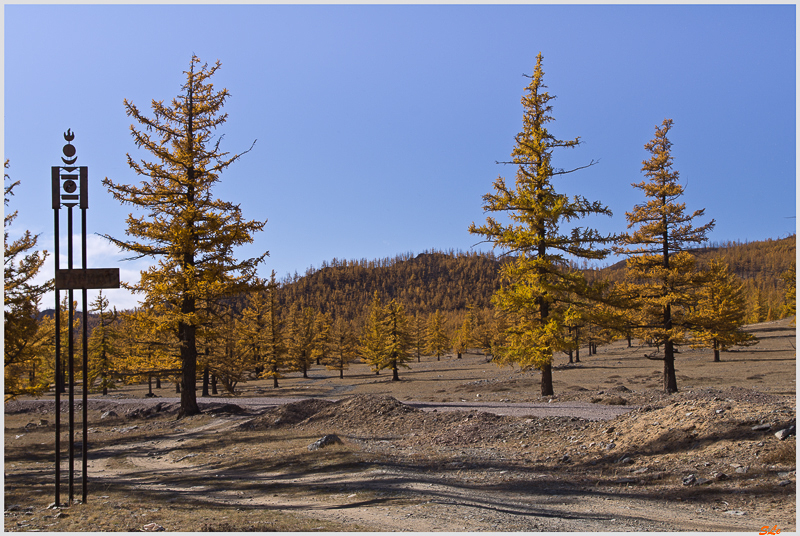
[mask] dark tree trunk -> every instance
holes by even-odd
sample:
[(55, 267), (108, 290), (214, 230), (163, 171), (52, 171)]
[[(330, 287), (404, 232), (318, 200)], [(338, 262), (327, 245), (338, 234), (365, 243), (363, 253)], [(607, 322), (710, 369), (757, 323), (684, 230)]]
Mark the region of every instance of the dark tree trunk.
[(394, 360), (392, 366), (393, 375), (392, 377), (392, 381), (398, 381), (400, 380), (398, 371), (397, 362), (398, 361)]
[(156, 376), (156, 389), (160, 389), (162, 388), (161, 383), (160, 376)]
[(569, 363), (573, 364), (573, 351), (571, 348), (568, 352), (569, 359)]
[(720, 362), (720, 352), (718, 342), (715, 338), (713, 341), (714, 358), (714, 362)]
[(217, 378), (215, 374), (211, 374), (211, 391), (212, 395), (216, 395), (218, 394), (217, 385)]
[(209, 380), (210, 380), (208, 367), (205, 367), (203, 373), (203, 377), (202, 392), (201, 397), (209, 397)]
[(541, 392), (542, 396), (550, 396), (554, 394), (553, 388), (552, 375), (552, 365), (547, 363), (542, 369)]
[(277, 388), (279, 387), (278, 376), (277, 372), (278, 372), (277, 368), (277, 364), (276, 364), (272, 366), (273, 378), (273, 388)]
[(179, 381), (175, 383), (175, 393), (181, 393), (181, 385), (180, 381)]
[[(186, 417), (199, 414), (200, 410), (196, 398), (196, 371), (197, 363), (196, 336), (196, 327), (191, 325), (181, 323), (179, 326), (179, 332), (181, 335), (181, 368), (182, 372), (181, 383), (181, 406), (178, 414), (178, 418)], [(193, 313), (195, 309), (194, 299), (190, 298), (185, 298), (182, 310), (185, 314)]]
[(148, 375), (148, 393), (151, 397), (153, 395), (152, 386), (152, 375)]

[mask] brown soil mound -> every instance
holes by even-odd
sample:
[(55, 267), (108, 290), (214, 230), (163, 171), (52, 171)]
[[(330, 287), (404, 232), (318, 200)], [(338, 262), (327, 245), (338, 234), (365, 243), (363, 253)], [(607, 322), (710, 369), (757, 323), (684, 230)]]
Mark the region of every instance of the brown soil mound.
[(411, 414), (421, 414), (422, 412), (398, 401), (391, 396), (369, 395), (355, 395), (340, 400), (309, 417), (305, 423), (324, 422), (341, 426), (366, 427), (378, 423), (405, 417)]
[(251, 430), (262, 429), (287, 425), (294, 425), (300, 423), (324, 409), (335, 404), (334, 402), (322, 399), (307, 399), (266, 410), (264, 414), (241, 425), (240, 428)]

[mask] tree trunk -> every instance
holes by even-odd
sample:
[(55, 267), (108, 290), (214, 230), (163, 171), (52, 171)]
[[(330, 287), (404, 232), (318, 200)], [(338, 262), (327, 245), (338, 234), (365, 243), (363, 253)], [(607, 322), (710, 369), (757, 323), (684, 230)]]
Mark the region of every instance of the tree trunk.
[(541, 392), (542, 396), (550, 396), (554, 394), (553, 388), (552, 371), (552, 364), (547, 364), (541, 369), (542, 373), (541, 388)]
[[(178, 414), (178, 418), (192, 416), (200, 413), (196, 398), (196, 370), (197, 364), (196, 333), (196, 327), (191, 325), (180, 323), (179, 328), (181, 343), (181, 368), (182, 372), (181, 381), (181, 406)], [(182, 310), (183, 314), (194, 313), (194, 298), (185, 298), (183, 304)]]
[(670, 394), (678, 391), (676, 377), (674, 362), (674, 349), (673, 342), (668, 339), (665, 343), (664, 370), (664, 388), (665, 392)]
[(153, 395), (152, 388), (152, 375), (148, 375), (148, 395), (152, 396)]
[(571, 348), (568, 352), (569, 359), (569, 363), (572, 364), (573, 362), (573, 351)]
[(457, 357), (458, 359), (462, 359), (462, 354), (461, 352), (457, 352)]
[(208, 367), (205, 367), (203, 373), (203, 377), (202, 392), (201, 397), (209, 397), (209, 371)]
[(278, 388), (279, 386), (277, 370), (277, 364), (276, 364), (272, 366), (273, 378), (273, 388)]
[(212, 395), (216, 395), (218, 394), (217, 385), (217, 378), (215, 374), (211, 374), (211, 391)]
[(720, 362), (720, 352), (718, 343), (717, 339), (714, 339), (713, 342), (714, 358), (714, 362)]
[(392, 377), (392, 381), (398, 381), (400, 380), (398, 371), (397, 362), (396, 360), (393, 360), (392, 365), (393, 376)]
[(160, 389), (162, 388), (161, 383), (160, 376), (156, 376), (156, 389)]

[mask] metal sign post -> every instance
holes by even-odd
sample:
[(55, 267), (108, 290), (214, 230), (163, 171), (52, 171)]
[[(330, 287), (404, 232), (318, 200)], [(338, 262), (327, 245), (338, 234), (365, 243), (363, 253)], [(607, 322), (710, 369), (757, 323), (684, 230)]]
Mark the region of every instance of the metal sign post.
[[(119, 268), (101, 269), (87, 269), (86, 212), (88, 205), (88, 167), (74, 165), (77, 159), (75, 147), (71, 143), (75, 135), (69, 130), (63, 135), (67, 143), (63, 148), (63, 166), (51, 167), (52, 191), (52, 206), (54, 210), (55, 288), (55, 321), (56, 325), (55, 342), (56, 349), (55, 362), (55, 504), (60, 507), (61, 469), (60, 419), (61, 401), (60, 396), (64, 381), (61, 361), (60, 310), (60, 290), (68, 290), (68, 361), (69, 471), (68, 477), (69, 505), (74, 502), (74, 463), (75, 455), (74, 388), (75, 384), (74, 371), (73, 293), (76, 288), (82, 291), (83, 318), (82, 325), (82, 454), (82, 502), (87, 502), (88, 406), (88, 346), (87, 311), (88, 307), (87, 288), (120, 288)], [(73, 259), (73, 209), (77, 205), (81, 211), (81, 268), (75, 269)], [(60, 269), (59, 261), (60, 251), (60, 233), (59, 226), (61, 206), (67, 207), (67, 269)]]

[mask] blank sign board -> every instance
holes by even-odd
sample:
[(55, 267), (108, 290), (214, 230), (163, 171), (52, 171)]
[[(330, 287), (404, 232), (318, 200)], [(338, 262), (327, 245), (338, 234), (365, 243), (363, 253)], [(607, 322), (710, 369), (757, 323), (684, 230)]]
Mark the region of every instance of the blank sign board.
[(57, 270), (55, 279), (56, 289), (91, 289), (114, 288), (120, 288), (119, 268), (96, 268), (94, 269), (61, 269)]

